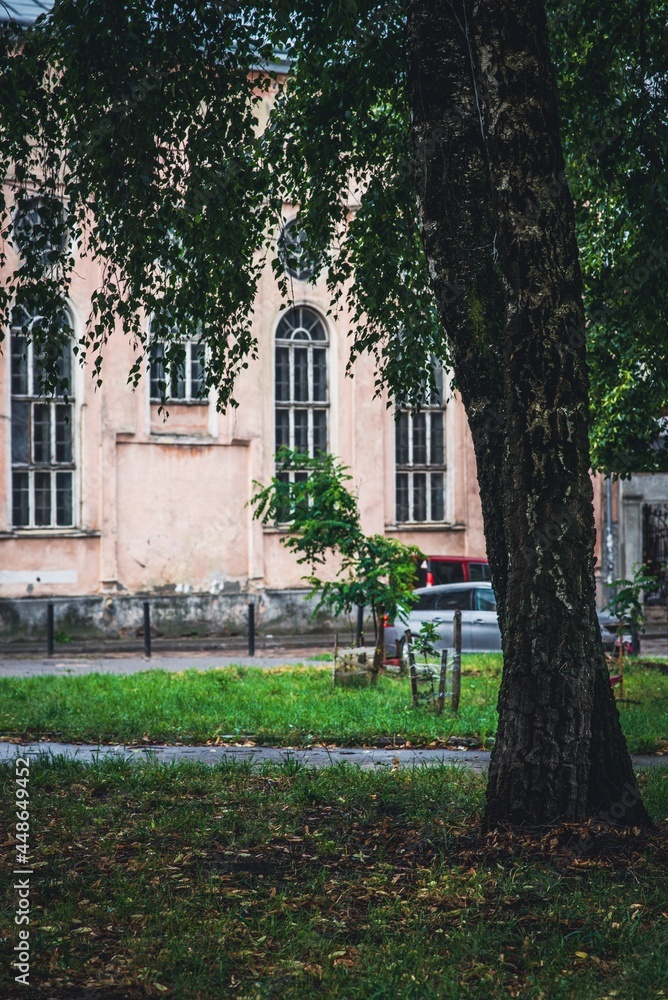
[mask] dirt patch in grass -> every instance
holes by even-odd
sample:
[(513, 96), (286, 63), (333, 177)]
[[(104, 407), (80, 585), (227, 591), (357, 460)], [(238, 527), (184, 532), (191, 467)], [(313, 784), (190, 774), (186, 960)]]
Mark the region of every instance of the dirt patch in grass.
[(632, 661), (633, 666), (645, 669), (655, 670), (663, 674), (668, 674), (668, 662), (648, 659), (639, 658)]

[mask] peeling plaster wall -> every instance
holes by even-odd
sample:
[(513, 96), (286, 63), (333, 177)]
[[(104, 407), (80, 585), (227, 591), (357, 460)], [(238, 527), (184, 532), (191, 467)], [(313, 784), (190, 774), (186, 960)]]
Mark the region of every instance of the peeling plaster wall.
[[(288, 621), (293, 629), (310, 628), (303, 606), (303, 568), (280, 543), (284, 533), (254, 522), (248, 504), (256, 482), (267, 483), (274, 471), (274, 334), (285, 306), (269, 265), (260, 280), (252, 321), (259, 354), (239, 376), (236, 393), (240, 406), (220, 415), (214, 403), (170, 403), (167, 420), (150, 401), (147, 377), (134, 392), (126, 383), (136, 353), (120, 330), (112, 331), (105, 349), (101, 388), (96, 388), (88, 370), (76, 372), (76, 527), (53, 529), (13, 529), (11, 501), (11, 403), (9, 349), (0, 354), (0, 602), (3, 608), (2, 633), (10, 634), (13, 621), (21, 635), (38, 626), (40, 599), (55, 598), (60, 613), (99, 630), (133, 628), (144, 594), (165, 602), (165, 616), (189, 622), (212, 622), (217, 629), (237, 628), (248, 594), (257, 594), (270, 621)], [(375, 397), (373, 360), (367, 356), (356, 360), (353, 379), (346, 377), (351, 319), (345, 312), (328, 317), (329, 299), (323, 279), (314, 286), (294, 281), (294, 305), (307, 305), (320, 313), (329, 337), (329, 446), (351, 470), (365, 531), (389, 534), (421, 547), (426, 554), (483, 555), (484, 548), (473, 452), (462, 404), (456, 396), (449, 401), (446, 412), (447, 471), (446, 524), (396, 526), (394, 498), (394, 419), (384, 397)], [(83, 332), (93, 291), (101, 284), (100, 264), (87, 259), (76, 263), (68, 302), (77, 337)], [(332, 558), (321, 574), (332, 579), (339, 564)], [(8, 246), (8, 268), (15, 265), (12, 249)], [(286, 206), (286, 219), (296, 213), (294, 207)]]
[[(226, 594), (151, 594), (150, 599), (152, 632), (169, 637), (208, 635), (224, 637), (246, 634), (248, 617), (248, 594), (238, 591)], [(108, 639), (141, 637), (143, 628), (143, 602), (149, 595), (119, 595), (62, 598), (54, 600), (54, 621), (56, 636), (60, 632), (70, 639), (99, 637)], [(313, 602), (308, 600), (306, 590), (266, 591), (255, 597), (257, 627), (262, 635), (272, 634), (277, 636), (349, 630), (348, 619), (336, 621), (323, 614), (312, 619)], [(0, 642), (43, 639), (46, 635), (47, 599), (34, 598), (13, 600), (0, 599)]]

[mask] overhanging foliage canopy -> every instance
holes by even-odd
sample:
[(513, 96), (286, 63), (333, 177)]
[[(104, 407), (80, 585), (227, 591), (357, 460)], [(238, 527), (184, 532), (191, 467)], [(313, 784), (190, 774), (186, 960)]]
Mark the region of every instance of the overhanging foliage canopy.
[[(355, 273), (345, 297), (356, 318), (353, 353), (370, 348), (380, 358), (379, 385), (420, 397), (426, 358), (446, 352), (433, 310), (412, 196), (407, 107), (401, 82), (405, 74), (401, 4), (346, 6), (324, 18), (318, 3), (284, 14), (272, 4), (135, 2), (63, 0), (29, 31), (3, 34), (1, 166), (10, 177), (10, 205), (40, 193), (40, 205), (64, 203), (67, 214), (41, 212), (43, 225), (4, 292), (3, 309), (18, 301), (45, 318), (53, 314), (52, 301), (66, 295), (72, 271), (72, 246), (104, 262), (104, 275), (80, 349), (94, 357), (97, 377), (106, 338), (117, 320), (138, 345), (133, 381), (142, 371), (148, 314), (153, 334), (168, 342), (178, 361), (178, 331), (199, 329), (210, 348), (208, 383), (217, 387), (221, 408), (234, 401), (233, 380), (257, 350), (249, 326), (258, 277), (269, 256), (290, 295), (275, 248), (285, 202), (299, 205), (311, 264), (317, 272), (326, 266), (334, 300)], [(32, 329), (38, 346), (57, 356), (58, 329), (46, 318)], [(278, 89), (278, 98), (268, 129), (258, 128), (262, 98)], [(287, 88), (276, 84), (275, 52), (285, 52), (292, 74)], [(3, 236), (17, 243), (8, 214)], [(42, 249), (51, 247), (47, 268)]]
[[(345, 297), (354, 317), (353, 353), (369, 350), (378, 358), (378, 386), (401, 398), (422, 399), (424, 369), (430, 356), (448, 357), (442, 330), (434, 310), (416, 217), (406, 83), (405, 4), (399, 0), (272, 3), (145, 0), (59, 0), (51, 14), (28, 29), (2, 27), (0, 167), (11, 179), (2, 235), (21, 249), (20, 267), (1, 291), (0, 307), (5, 318), (16, 302), (38, 317), (30, 332), (55, 369), (63, 331), (52, 303), (65, 297), (73, 269), (72, 247), (103, 261), (104, 275), (80, 349), (91, 358), (97, 379), (106, 338), (117, 321), (136, 344), (135, 383), (143, 369), (148, 316), (153, 334), (168, 342), (172, 360), (182, 360), (178, 331), (198, 329), (211, 348), (207, 384), (217, 386), (221, 408), (234, 402), (234, 379), (256, 351), (249, 324), (258, 277), (269, 258), (291, 294), (275, 249), (285, 203), (298, 205), (310, 263), (317, 274), (325, 268), (335, 304)], [(668, 400), (665, 276), (668, 257), (667, 115), (667, 12), (664, 0), (607, 4), (576, 0), (552, 4), (552, 38), (558, 73), (568, 178), (575, 196), (589, 320), (593, 463), (615, 473), (663, 468), (667, 458), (655, 445)], [(260, 132), (257, 121), (261, 98), (275, 90), (277, 52), (291, 68), (287, 85), (280, 84), (269, 127)], [(12, 206), (32, 198), (39, 192), (38, 220), (24, 239), (12, 224)]]

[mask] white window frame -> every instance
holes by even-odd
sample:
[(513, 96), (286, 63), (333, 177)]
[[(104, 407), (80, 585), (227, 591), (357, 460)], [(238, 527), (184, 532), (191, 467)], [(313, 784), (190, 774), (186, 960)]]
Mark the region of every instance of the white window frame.
[[(395, 421), (395, 519), (397, 524), (416, 525), (445, 523), (447, 515), (447, 459), (446, 406), (442, 399), (444, 392), (444, 378), (442, 374), (437, 380), (438, 391), (442, 401), (436, 402), (430, 401), (422, 405), (418, 414), (409, 407), (399, 408), (400, 419), (406, 419), (407, 449), (407, 461), (398, 462), (398, 445), (399, 423)], [(423, 416), (425, 423), (425, 462), (414, 462), (415, 427), (415, 420)], [(432, 461), (432, 424), (431, 415), (441, 414), (441, 435), (442, 461)], [(416, 476), (424, 476), (424, 518), (416, 518)], [(432, 504), (433, 482), (437, 475), (441, 477), (442, 484), (441, 497), (441, 515), (435, 518)], [(400, 517), (400, 476), (405, 483), (407, 498), (407, 517)]]
[[(305, 411), (307, 416), (306, 439), (306, 453), (310, 457), (315, 457), (315, 446), (314, 413), (325, 414), (325, 447), (318, 449), (325, 452), (329, 451), (330, 431), (330, 338), (326, 323), (317, 311), (312, 306), (300, 305), (292, 307), (281, 316), (274, 340), (274, 404), (275, 426), (274, 434), (275, 450), (282, 444), (292, 449), (296, 448), (295, 417), (296, 411)], [(307, 376), (307, 400), (295, 400), (295, 351), (300, 349), (307, 350), (306, 372)], [(323, 350), (325, 355), (324, 400), (314, 400), (314, 350)], [(288, 399), (278, 399), (278, 349), (288, 350)], [(288, 413), (288, 441), (278, 442), (278, 413)], [(281, 324), (295, 316), (295, 320), (290, 337), (280, 336)], [(312, 339), (311, 332), (317, 323), (323, 334), (322, 338)], [(282, 473), (294, 481), (300, 474)], [(310, 328), (304, 324), (304, 313), (308, 314)], [(305, 336), (294, 336), (301, 333)]]
[[(291, 279), (301, 282), (308, 282), (313, 276), (314, 270), (311, 266), (302, 264), (301, 260), (304, 255), (304, 240), (300, 238), (303, 231), (299, 226), (299, 216), (294, 216), (284, 222), (279, 234), (278, 247), (279, 258), (285, 272)], [(286, 237), (294, 231), (298, 232), (296, 241)], [(299, 246), (300, 250), (295, 252), (295, 246)], [(293, 255), (291, 260), (290, 255), (291, 249)]]
[(52, 201), (58, 208), (63, 226), (62, 241), (59, 245), (48, 239), (40, 252), (40, 263), (47, 274), (52, 272), (59, 259), (67, 252), (72, 257), (75, 252), (75, 240), (71, 233), (67, 231), (65, 224), (65, 205), (56, 195), (37, 192), (26, 192), (16, 203), (13, 212), (12, 230), (11, 241), (19, 257), (25, 260), (25, 248), (30, 238), (26, 239), (22, 232), (22, 226), (26, 218), (30, 215), (34, 215), (37, 225), (41, 225), (40, 211), (48, 201)]
[[(151, 404), (159, 404), (165, 402), (171, 404), (188, 404), (209, 405), (209, 394), (200, 395), (198, 391), (193, 392), (193, 377), (192, 366), (194, 349), (204, 349), (206, 359), (206, 345), (198, 338), (183, 338), (181, 342), (185, 348), (184, 375), (184, 394), (175, 396), (167, 393), (164, 400), (161, 395), (154, 395), (154, 365), (158, 359), (152, 357), (152, 350), (157, 346), (166, 347), (167, 343), (157, 337), (150, 340), (148, 353), (149, 383), (149, 396)], [(166, 388), (172, 387), (172, 365), (165, 372)]]
[[(10, 329), (9, 373), (10, 403), (12, 415), (15, 403), (27, 403), (29, 407), (28, 434), (29, 457), (27, 462), (15, 462), (13, 452), (13, 429), (10, 427), (10, 479), (9, 502), (10, 514), (9, 523), (12, 531), (59, 531), (76, 528), (78, 519), (78, 500), (79, 468), (77, 457), (78, 408), (74, 385), (75, 381), (75, 359), (70, 346), (70, 384), (67, 402), (64, 396), (46, 396), (39, 394), (35, 385), (34, 343), (21, 331), (25, 328), (14, 323)], [(34, 458), (35, 428), (34, 409), (36, 405), (49, 406), (49, 443), (50, 461), (40, 462)], [(70, 438), (71, 459), (66, 461), (57, 462), (56, 457), (56, 407), (65, 405), (69, 407), (71, 425)], [(15, 393), (13, 382), (14, 337), (23, 337), (26, 341), (27, 393)], [(50, 480), (50, 519), (48, 523), (36, 523), (36, 476), (47, 474)], [(16, 524), (16, 511), (14, 499), (14, 475), (23, 473), (28, 475), (28, 523)], [(70, 474), (70, 496), (71, 516), (68, 522), (57, 522), (58, 496), (57, 474)], [(71, 335), (71, 344), (74, 338), (74, 324), (69, 308), (62, 306)]]

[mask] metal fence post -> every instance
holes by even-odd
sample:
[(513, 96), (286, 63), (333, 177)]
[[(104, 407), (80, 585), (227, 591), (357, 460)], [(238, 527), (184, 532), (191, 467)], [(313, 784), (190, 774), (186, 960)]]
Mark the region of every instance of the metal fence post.
[(255, 603), (251, 600), (248, 605), (248, 653), (249, 657), (255, 657)]
[(151, 637), (150, 614), (150, 603), (146, 600), (143, 604), (143, 626), (144, 652), (146, 657), (151, 659)]
[(364, 605), (357, 605), (357, 624), (356, 645), (359, 649), (364, 643)]
[(47, 655), (50, 657), (54, 655), (54, 604), (50, 601), (47, 605)]
[(461, 657), (462, 635), (462, 614), (460, 608), (454, 611), (453, 626), (453, 640), (454, 648), (452, 672), (452, 708), (453, 712), (457, 712), (459, 707), (461, 683)]

